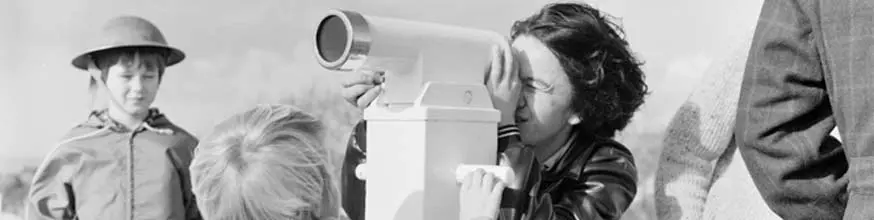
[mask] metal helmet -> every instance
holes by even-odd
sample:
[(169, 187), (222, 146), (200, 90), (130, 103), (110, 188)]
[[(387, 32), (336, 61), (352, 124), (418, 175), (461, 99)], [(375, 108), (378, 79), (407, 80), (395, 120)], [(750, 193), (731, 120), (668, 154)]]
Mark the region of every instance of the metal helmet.
[(182, 61), (185, 57), (185, 53), (180, 50), (173, 47), (169, 46), (163, 35), (156, 26), (144, 18), (133, 16), (122, 16), (114, 18), (107, 22), (93, 39), (95, 39), (89, 50), (75, 57), (72, 61), (73, 66), (79, 69), (87, 70), (92, 54), (104, 51), (122, 48), (154, 48), (166, 50), (166, 65), (169, 67)]

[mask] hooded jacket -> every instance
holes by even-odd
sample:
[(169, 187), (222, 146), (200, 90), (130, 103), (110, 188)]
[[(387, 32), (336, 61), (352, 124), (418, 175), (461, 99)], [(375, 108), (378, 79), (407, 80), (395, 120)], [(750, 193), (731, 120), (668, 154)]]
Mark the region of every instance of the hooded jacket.
[(57, 146), (43, 161), (35, 174), (29, 193), (26, 211), (27, 219), (111, 219), (115, 220), (128, 219), (146, 219), (179, 220), (201, 219), (191, 190), (188, 167), (198, 140), (186, 131), (172, 123), (156, 109), (151, 109), (147, 118), (139, 129), (131, 131), (108, 117), (105, 110), (92, 112), (87, 121), (73, 128)]
[[(498, 149), (515, 173), (518, 190), (506, 189), (503, 194), (498, 219), (505, 220), (611, 220), (620, 219), (622, 215), (629, 207), (637, 192), (637, 169), (631, 152), (623, 145), (611, 139), (589, 135), (575, 130), (574, 137), (567, 143), (564, 152), (555, 156), (548, 167), (536, 159), (532, 148), (524, 145), (515, 126), (499, 127)], [(352, 220), (364, 220), (365, 200), (365, 181), (357, 179), (354, 172), (356, 166), (366, 162), (366, 121), (361, 120), (355, 127), (349, 140), (342, 170), (342, 201), (344, 209)]]

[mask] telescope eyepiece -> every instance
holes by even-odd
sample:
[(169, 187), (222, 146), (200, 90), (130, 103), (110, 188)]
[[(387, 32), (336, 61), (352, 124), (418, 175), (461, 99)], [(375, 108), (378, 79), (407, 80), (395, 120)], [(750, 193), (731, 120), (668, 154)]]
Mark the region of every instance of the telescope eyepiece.
[(335, 15), (330, 15), (323, 19), (317, 31), (316, 41), (318, 54), (320, 58), (328, 62), (335, 62), (341, 59), (345, 52), (347, 54), (348, 44), (348, 40), (347, 35), (349, 34), (343, 21), (341, 18)]

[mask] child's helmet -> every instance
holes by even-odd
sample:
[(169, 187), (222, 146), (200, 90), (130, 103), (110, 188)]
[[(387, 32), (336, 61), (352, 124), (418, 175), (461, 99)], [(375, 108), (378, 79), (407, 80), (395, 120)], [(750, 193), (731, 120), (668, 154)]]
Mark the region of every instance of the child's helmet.
[(185, 58), (185, 54), (180, 50), (168, 45), (163, 35), (157, 27), (147, 20), (140, 17), (132, 16), (121, 16), (112, 19), (106, 23), (94, 38), (96, 41), (91, 44), (91, 49), (72, 59), (72, 65), (79, 69), (87, 70), (89, 60), (94, 53), (113, 49), (133, 47), (142, 48), (157, 48), (167, 50), (166, 59), (166, 64), (168, 67), (180, 62)]

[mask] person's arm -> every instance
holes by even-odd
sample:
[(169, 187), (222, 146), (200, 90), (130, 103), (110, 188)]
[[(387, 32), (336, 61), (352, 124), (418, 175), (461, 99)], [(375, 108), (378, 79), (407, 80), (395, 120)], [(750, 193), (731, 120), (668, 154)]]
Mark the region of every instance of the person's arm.
[[(713, 178), (716, 162), (726, 151), (729, 143), (712, 140), (702, 140), (702, 136), (706, 135), (710, 137), (728, 140), (732, 138), (731, 134), (709, 134), (715, 131), (700, 130), (694, 122), (698, 119), (697, 112), (692, 112), (688, 103), (681, 108), (668, 128), (667, 134), (663, 144), (664, 148), (660, 157), (656, 174), (656, 185), (655, 200), (656, 212), (659, 219), (668, 220), (694, 220), (701, 219), (710, 188), (713, 183)], [(723, 130), (730, 132), (731, 126)]]
[[(514, 211), (508, 212), (501, 210), (500, 219), (522, 219), (524, 214), (524, 219), (563, 220), (619, 219), (629, 206), (635, 196), (637, 188), (637, 170), (630, 152), (610, 147), (602, 147), (595, 150), (581, 174), (586, 181), (572, 188), (560, 189), (562, 193), (558, 194), (559, 198), (554, 198), (548, 193), (540, 192), (542, 163), (536, 160), (532, 149), (522, 144), (518, 131), (508, 126), (502, 126), (499, 133), (499, 149), (516, 176), (515, 190), (506, 190), (502, 202), (502, 209), (507, 208)], [(517, 210), (526, 210), (521, 212)]]
[(821, 31), (814, 26), (819, 24), (817, 7), (818, 1), (778, 0), (765, 0), (746, 68), (738, 109), (737, 124), (735, 132), (740, 151), (757, 187), (770, 208), (783, 219), (833, 219), (843, 216), (847, 198), (847, 161), (841, 144), (828, 135), (835, 125), (826, 90), (821, 57)]
[(74, 219), (76, 210), (74, 198), (75, 194), (71, 184), (71, 178), (77, 170), (75, 166), (79, 156), (63, 151), (62, 146), (57, 148), (45, 158), (41, 165), (37, 168), (30, 186), (25, 211), (25, 218), (29, 220), (50, 219)]
[(199, 143), (197, 139), (192, 138), (193, 142), (187, 144), (184, 151), (179, 153), (178, 153), (176, 161), (181, 165), (176, 168), (182, 182), (183, 202), (185, 208), (187, 220), (202, 220), (203, 218), (200, 212), (194, 195), (192, 189), (190, 172), (189, 167), (193, 158), (194, 151)]
[(734, 152), (734, 148), (728, 148), (732, 143), (736, 114), (736, 109), (739, 97), (745, 62), (752, 36), (752, 31), (747, 39), (723, 61), (719, 61), (705, 72), (701, 81), (673, 117), (667, 129), (662, 144), (663, 148), (656, 173), (655, 207), (658, 218), (664, 220), (695, 220), (702, 219), (707, 197), (712, 185), (717, 161), (730, 150)]

